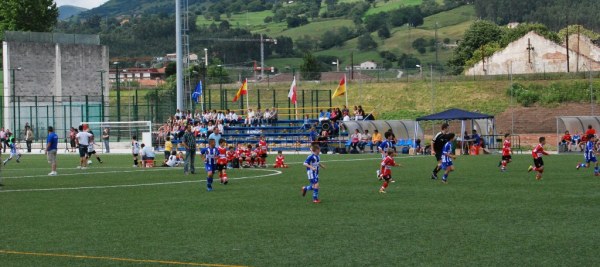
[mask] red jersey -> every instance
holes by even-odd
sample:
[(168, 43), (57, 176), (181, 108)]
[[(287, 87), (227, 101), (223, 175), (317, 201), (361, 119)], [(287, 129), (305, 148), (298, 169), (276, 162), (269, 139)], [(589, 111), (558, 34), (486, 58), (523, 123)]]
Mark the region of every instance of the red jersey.
[(234, 160), (234, 158), (238, 157), (237, 156), (237, 153), (234, 151), (227, 151), (226, 156), (228, 161), (230, 161), (230, 162)]
[(502, 155), (503, 156), (510, 156), (511, 154), (511, 144), (510, 140), (506, 139), (503, 144)]
[(217, 159), (217, 164), (224, 165), (226, 165), (228, 161), (227, 158), (227, 152), (226, 148), (222, 147), (218, 147), (219, 155)]
[(544, 151), (542, 144), (539, 144), (533, 149), (532, 153), (533, 159), (542, 158), (543, 155), (548, 155), (548, 153)]
[(277, 157), (276, 155), (276, 164), (283, 164), (285, 159), (286, 158), (282, 155), (278, 155)]
[(266, 141), (262, 140), (259, 140), (259, 146), (262, 154), (263, 153), (267, 153), (268, 149)]
[(246, 148), (238, 148), (236, 152), (236, 155), (239, 157), (245, 157), (246, 154), (245, 149)]
[(387, 156), (382, 160), (381, 165), (381, 171), (380, 171), (382, 176), (390, 176), (391, 174), (391, 167), (395, 166), (396, 164), (393, 158), (389, 156)]

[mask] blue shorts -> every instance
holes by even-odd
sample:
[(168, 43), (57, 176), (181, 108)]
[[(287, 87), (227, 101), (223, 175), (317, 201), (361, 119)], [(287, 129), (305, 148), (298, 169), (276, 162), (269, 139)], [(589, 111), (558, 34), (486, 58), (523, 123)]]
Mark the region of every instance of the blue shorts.
[(590, 157), (586, 157), (586, 163), (590, 163), (591, 162), (595, 163), (597, 162), (597, 158), (594, 156)]
[(211, 164), (205, 163), (205, 168), (206, 172), (212, 172), (216, 171), (216, 164)]
[(308, 170), (307, 173), (308, 178), (311, 184), (315, 184), (319, 182), (319, 180), (318, 173), (316, 173), (310, 170)]
[(443, 162), (441, 168), (444, 170), (446, 170), (448, 167), (453, 166), (453, 162), (449, 161), (451, 162)]

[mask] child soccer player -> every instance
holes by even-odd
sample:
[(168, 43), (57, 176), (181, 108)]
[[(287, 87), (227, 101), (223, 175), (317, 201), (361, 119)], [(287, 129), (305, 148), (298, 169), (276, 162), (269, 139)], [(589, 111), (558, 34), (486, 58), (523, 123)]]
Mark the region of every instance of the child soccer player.
[(21, 156), (22, 156), (20, 152), (18, 152), (17, 145), (15, 142), (15, 139), (13, 135), (10, 135), (8, 138), (8, 142), (10, 150), (10, 154), (8, 158), (3, 162), (3, 165), (6, 165), (13, 157), (17, 156), (16, 162), (19, 163), (20, 161)]
[[(95, 142), (92, 142), (88, 145), (87, 160), (91, 159), (92, 155), (94, 155), (98, 161), (98, 162), (102, 164), (103, 162), (97, 154), (94, 147), (95, 146)], [(91, 161), (87, 162), (90, 163)]]
[(227, 164), (227, 168), (230, 169), (235, 168), (233, 167), (239, 168), (239, 161), (236, 153), (233, 146), (229, 146), (228, 150), (226, 154), (228, 163)]
[(137, 138), (134, 134), (134, 136), (132, 136), (131, 146), (133, 159), (133, 164), (134, 162), (133, 168), (138, 167), (138, 157), (140, 150), (140, 146), (137, 140)]
[(284, 155), (283, 155), (281, 150), (279, 150), (277, 155), (276, 157), (276, 161), (274, 165), (274, 168), (288, 168), (288, 165), (284, 163), (285, 159)]
[(207, 191), (211, 191), (213, 190), (212, 186), (213, 178), (214, 171), (216, 170), (216, 161), (219, 154), (219, 150), (215, 146), (215, 139), (209, 139), (208, 143), (208, 147), (201, 150), (202, 157), (205, 163), (205, 169), (207, 173)]
[(264, 168), (265, 166), (266, 168), (266, 158), (268, 157), (267, 152), (268, 154), (268, 148), (267, 143), (264, 139), (264, 136), (261, 136), (259, 140), (259, 145), (260, 151), (259, 149), (260, 154), (258, 155), (258, 159), (260, 162), (260, 166)]
[[(245, 149), (247, 162), (249, 167), (256, 167), (256, 152), (253, 148), (251, 144), (248, 144), (246, 151)], [(256, 146), (258, 147), (258, 143)]]
[(528, 172), (531, 172), (532, 170), (537, 172), (536, 176), (536, 180), (541, 180), (544, 169), (544, 164), (542, 156), (545, 155), (549, 155), (546, 151), (545, 153), (543, 146), (545, 145), (546, 141), (545, 142), (545, 137), (540, 137), (539, 140), (539, 144), (533, 149), (532, 154), (534, 162), (534, 166), (529, 165)]
[(587, 140), (588, 140), (585, 147), (585, 152), (584, 156), (585, 160), (585, 163), (578, 163), (576, 167), (578, 171), (582, 166), (586, 168), (590, 167), (590, 162), (593, 162), (595, 165), (594, 171), (594, 175), (596, 176), (600, 175), (599, 171), (598, 162), (596, 156), (597, 152), (596, 143), (596, 137), (593, 135), (588, 135)]
[(219, 145), (218, 149), (219, 155), (217, 159), (217, 170), (219, 173), (220, 183), (225, 185), (228, 184), (228, 179), (226, 171), (228, 162), (227, 155), (226, 142), (223, 138), (219, 140)]
[(452, 160), (456, 158), (456, 157), (452, 152), (452, 143), (455, 137), (455, 133), (450, 133), (445, 136), (445, 137), (447, 141), (443, 148), (442, 153), (442, 164), (441, 169), (444, 170), (444, 174), (442, 178), (442, 182), (447, 185), (447, 180), (450, 173), (451, 172), (455, 170)]
[[(393, 150), (394, 148), (393, 140), (393, 136), (391, 132), (386, 132), (384, 135), (386, 139), (378, 146), (378, 150), (382, 156), (382, 160), (386, 158), (387, 154), (387, 151), (391, 149)], [(380, 181), (381, 180), (383, 179), (380, 172), (380, 168), (376, 171), (377, 177)], [(392, 178), (390, 182), (395, 182)]]
[(382, 186), (379, 191), (379, 193), (386, 193), (386, 191), (385, 191), (388, 186), (389, 182), (391, 179), (391, 167), (396, 166), (401, 166), (395, 162), (393, 158), (394, 153), (394, 149), (389, 149), (388, 148), (386, 157), (382, 160), (381, 165), (380, 176), (384, 181)]
[(319, 191), (319, 176), (318, 178), (320, 168), (325, 168), (325, 166), (320, 163), (320, 156), (319, 158), (320, 151), (320, 147), (317, 145), (313, 145), (311, 148), (312, 154), (308, 156), (303, 165), (306, 167), (307, 171), (308, 179), (311, 184), (307, 186), (303, 186), (301, 192), (304, 197), (309, 189), (313, 191), (313, 203), (319, 203), (321, 202), (318, 197)]
[(506, 171), (507, 164), (511, 162), (512, 160), (512, 155), (511, 144), (510, 135), (511, 134), (507, 133), (504, 135), (505, 139), (503, 145), (502, 154), (502, 158), (500, 162), (499, 163), (499, 168), (500, 166), (502, 172)]

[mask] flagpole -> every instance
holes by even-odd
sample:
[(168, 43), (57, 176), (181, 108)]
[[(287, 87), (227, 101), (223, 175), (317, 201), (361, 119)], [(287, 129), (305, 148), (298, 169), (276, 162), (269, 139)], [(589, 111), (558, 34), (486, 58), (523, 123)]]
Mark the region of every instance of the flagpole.
[[(297, 103), (297, 94), (299, 85), (299, 81), (295, 86), (296, 86), (294, 93), (296, 96), (296, 101), (294, 103), (295, 115), (295, 119), (298, 120), (298, 116)], [(294, 75), (294, 80), (296, 79)]]
[(346, 107), (349, 107), (348, 102), (348, 95), (349, 83), (347, 79), (347, 78), (345, 73), (344, 78), (346, 84), (345, 85), (346, 89), (345, 87), (345, 93)]
[(249, 90), (248, 86), (249, 88), (248, 84), (247, 79), (246, 77), (245, 82), (247, 87), (246, 94), (247, 105), (246, 108), (249, 109)]

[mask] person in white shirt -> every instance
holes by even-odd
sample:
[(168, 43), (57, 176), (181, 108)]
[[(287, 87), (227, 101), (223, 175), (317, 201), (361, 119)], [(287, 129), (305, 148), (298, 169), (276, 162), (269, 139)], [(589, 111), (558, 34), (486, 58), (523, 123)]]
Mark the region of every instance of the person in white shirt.
[(350, 121), (350, 118), (348, 114), (347, 114), (343, 117), (343, 121), (346, 121), (344, 122), (349, 121)]
[[(371, 141), (372, 137), (368, 130), (364, 130), (364, 134), (361, 134), (361, 136), (359, 146), (360, 150), (364, 152), (365, 148)], [(370, 149), (371, 147), (371, 152), (373, 152), (373, 145), (371, 142)]]
[(87, 160), (88, 146), (90, 142), (90, 140), (93, 136), (92, 134), (86, 131), (84, 131), (84, 129), (83, 125), (79, 125), (79, 131), (76, 136), (76, 143), (79, 149), (80, 160), (80, 164), (77, 169), (87, 169)]
[(252, 109), (248, 109), (248, 111), (245, 122), (246, 126), (249, 126), (253, 124), (254, 123), (254, 119), (255, 113)]
[(170, 156), (163, 162), (163, 167), (175, 167), (179, 165), (179, 161), (177, 159), (176, 152), (174, 151), (172, 151)]
[(132, 140), (131, 144), (133, 160), (134, 163), (133, 168), (138, 167), (138, 156), (140, 152), (140, 148), (136, 135), (132, 136)]
[(152, 160), (152, 162), (155, 158), (155, 154), (153, 148), (150, 146), (144, 146), (146, 145), (142, 143), (141, 146), (141, 155), (143, 163), (143, 166), (145, 166), (145, 161), (148, 160)]
[(179, 109), (177, 109), (175, 115), (177, 117), (182, 118), (183, 114), (182, 113)]
[(263, 115), (264, 120), (263, 121), (267, 124), (271, 124), (271, 113), (269, 109), (266, 109)]
[(232, 124), (237, 124), (239, 118), (237, 114), (236, 113), (232, 111), (231, 114), (231, 118), (229, 123)]

